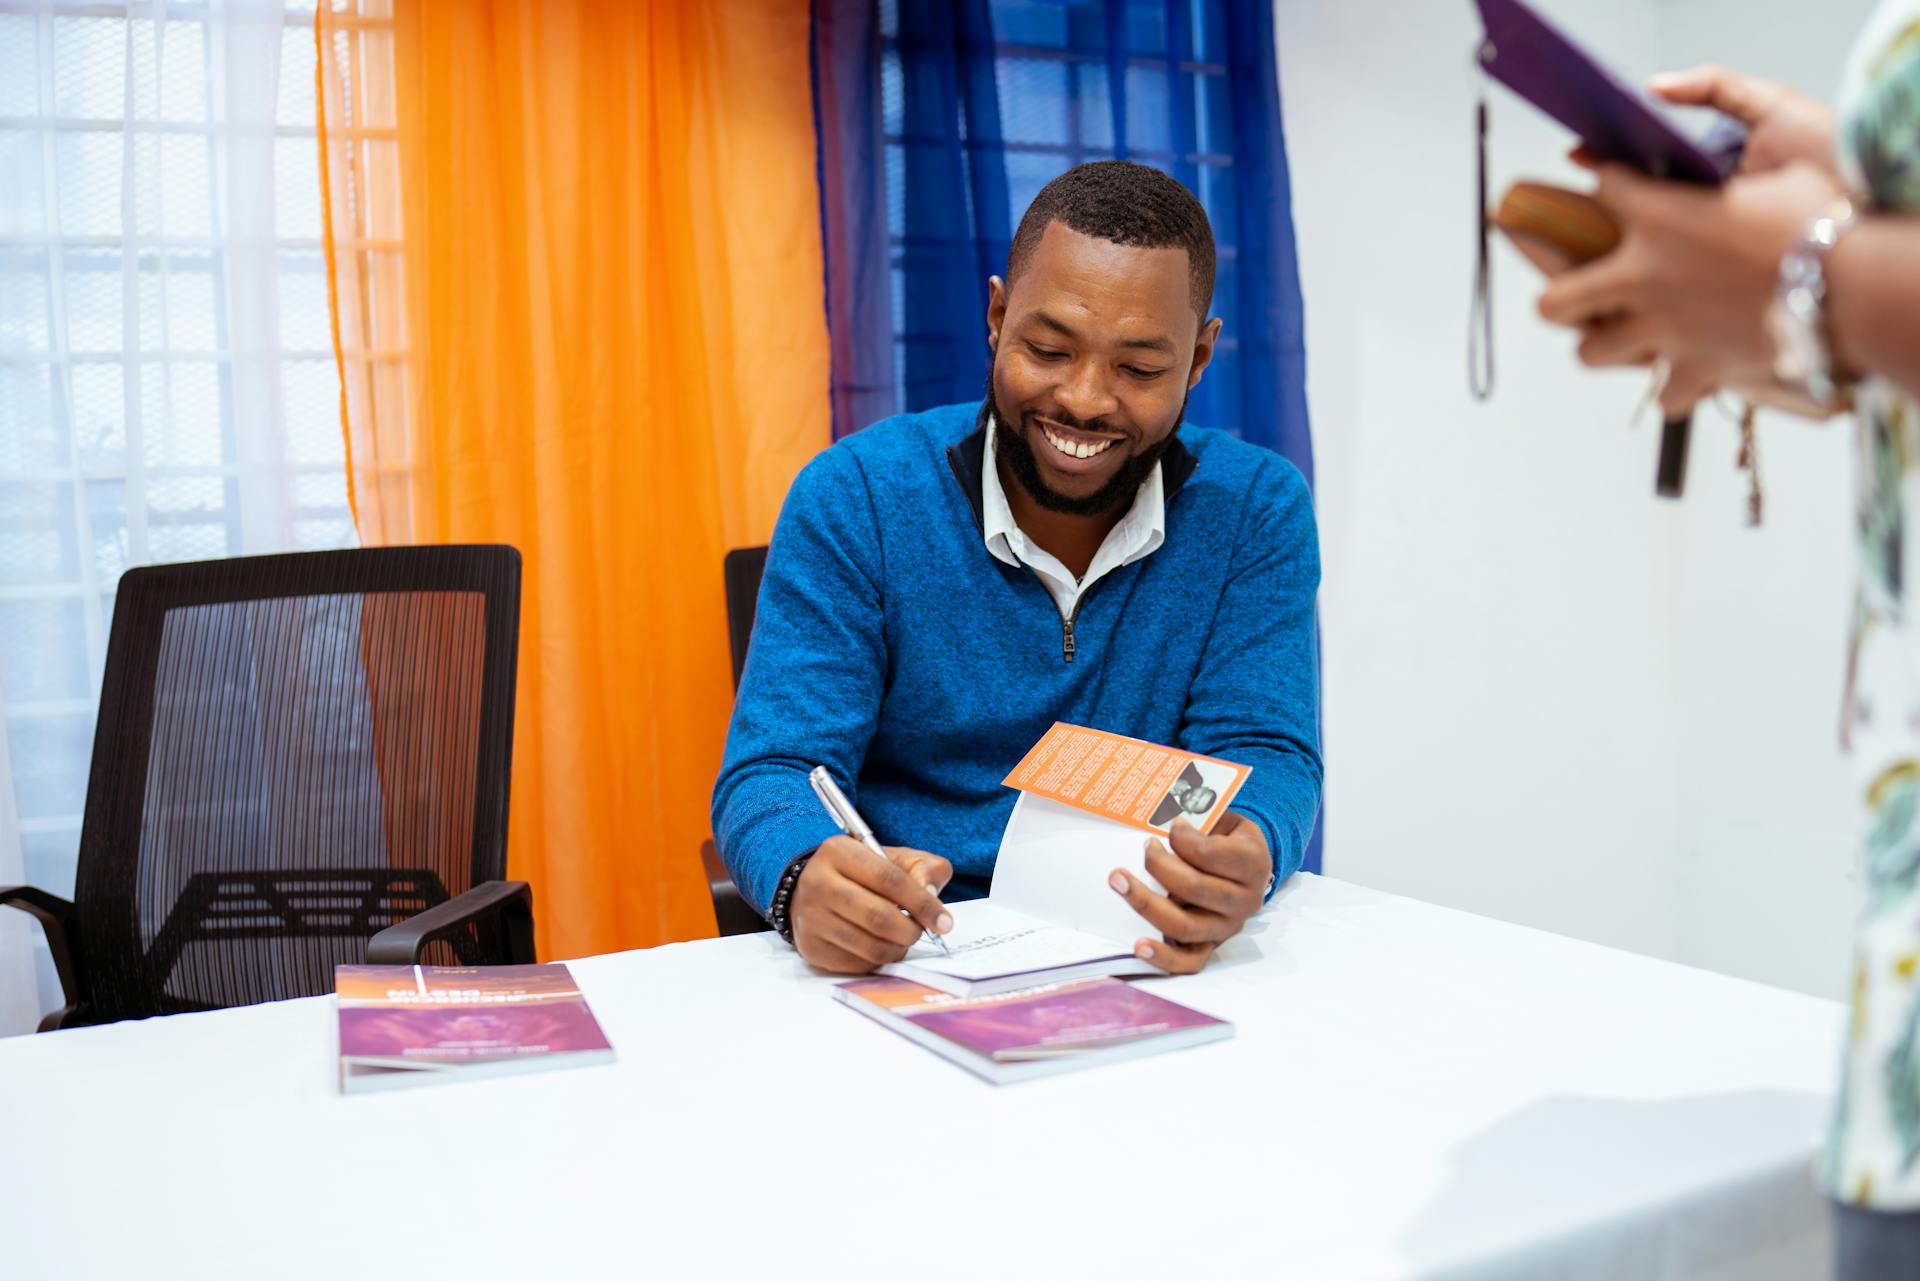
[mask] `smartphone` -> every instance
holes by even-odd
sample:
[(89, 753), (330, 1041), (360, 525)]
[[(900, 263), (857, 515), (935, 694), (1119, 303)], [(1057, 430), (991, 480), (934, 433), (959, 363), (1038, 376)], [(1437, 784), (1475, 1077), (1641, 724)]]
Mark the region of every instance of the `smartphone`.
[(1601, 161), (1625, 164), (1650, 177), (1719, 185), (1737, 169), (1746, 132), (1725, 120), (1701, 143), (1689, 138), (1662, 113), (1661, 104), (1615, 75), (1522, 0), (1475, 0), (1485, 31), (1478, 58), (1487, 74), (1578, 135), (1586, 149)]

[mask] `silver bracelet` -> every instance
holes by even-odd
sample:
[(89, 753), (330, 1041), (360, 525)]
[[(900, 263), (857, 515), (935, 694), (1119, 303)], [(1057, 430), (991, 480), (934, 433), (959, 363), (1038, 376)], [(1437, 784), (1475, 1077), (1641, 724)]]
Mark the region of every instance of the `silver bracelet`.
[(1782, 255), (1774, 299), (1767, 318), (1777, 348), (1772, 372), (1784, 385), (1801, 390), (1824, 408), (1840, 408), (1846, 398), (1834, 364), (1828, 319), (1830, 279), (1826, 269), (1827, 256), (1836, 242), (1859, 221), (1852, 201), (1841, 199), (1826, 211), (1810, 220), (1799, 239)]

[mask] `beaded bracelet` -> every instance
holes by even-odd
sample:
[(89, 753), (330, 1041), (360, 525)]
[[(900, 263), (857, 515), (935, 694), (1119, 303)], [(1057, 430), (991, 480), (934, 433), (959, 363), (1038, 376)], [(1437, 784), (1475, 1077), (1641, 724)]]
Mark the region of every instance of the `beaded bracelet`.
[(792, 922), (790, 916), (791, 899), (801, 875), (813, 854), (810, 852), (795, 859), (786, 869), (776, 886), (767, 915), (767, 920), (779, 937), (790, 945), (794, 943)]

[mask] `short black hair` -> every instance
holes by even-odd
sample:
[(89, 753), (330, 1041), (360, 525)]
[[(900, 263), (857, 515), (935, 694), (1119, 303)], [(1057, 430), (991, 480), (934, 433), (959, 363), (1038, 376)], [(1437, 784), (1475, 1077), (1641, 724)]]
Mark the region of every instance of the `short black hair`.
[(1180, 247), (1188, 251), (1192, 302), (1202, 324), (1207, 319), (1216, 272), (1215, 244), (1206, 211), (1187, 187), (1156, 168), (1127, 161), (1103, 160), (1081, 164), (1056, 177), (1039, 192), (1022, 217), (1010, 249), (1006, 275), (1010, 286), (1027, 264), (1047, 226), (1056, 220), (1075, 232), (1127, 246), (1147, 248)]

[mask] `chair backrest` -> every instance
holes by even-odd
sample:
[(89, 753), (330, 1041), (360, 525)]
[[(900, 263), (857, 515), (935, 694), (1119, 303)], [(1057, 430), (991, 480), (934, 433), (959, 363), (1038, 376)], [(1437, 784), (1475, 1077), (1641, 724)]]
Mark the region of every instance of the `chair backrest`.
[(737, 691), (747, 657), (759, 591), (768, 553), (766, 545), (731, 550), (724, 556), (723, 569), (734, 687)]
[[(371, 935), (505, 871), (520, 590), (520, 554), (500, 545), (368, 549), (245, 558), (134, 569), (121, 578), (113, 613), (76, 878), (80, 957), (95, 1017), (133, 1017), (331, 992), (334, 964), (361, 962)], [(432, 959), (455, 962), (456, 948)]]

